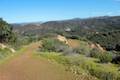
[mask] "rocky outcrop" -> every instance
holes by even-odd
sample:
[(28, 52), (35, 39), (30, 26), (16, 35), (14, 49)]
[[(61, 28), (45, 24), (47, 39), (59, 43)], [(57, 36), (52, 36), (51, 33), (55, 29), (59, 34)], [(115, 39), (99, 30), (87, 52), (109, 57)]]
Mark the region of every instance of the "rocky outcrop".
[(66, 44), (68, 44), (68, 42), (66, 38), (64, 36), (58, 35), (57, 38), (58, 40), (65, 43)]
[(14, 50), (14, 49), (7, 46), (1, 43), (0, 44), (0, 48), (3, 49), (7, 48), (13, 53), (17, 52)]
[(92, 48), (96, 48), (102, 51), (106, 51), (102, 48), (104, 47), (102, 47), (98, 44), (90, 44), (91, 49)]

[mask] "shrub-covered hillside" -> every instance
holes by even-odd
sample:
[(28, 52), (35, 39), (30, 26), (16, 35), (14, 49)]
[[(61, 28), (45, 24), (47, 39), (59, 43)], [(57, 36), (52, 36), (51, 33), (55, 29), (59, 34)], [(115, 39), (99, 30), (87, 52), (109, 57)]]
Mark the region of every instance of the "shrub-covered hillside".
[(99, 44), (105, 48), (105, 49), (111, 51), (109, 50), (113, 50), (120, 51), (120, 30), (116, 30), (118, 31), (111, 31), (97, 34), (95, 34), (89, 37), (88, 39), (94, 42)]
[(15, 41), (15, 35), (12, 31), (12, 28), (10, 24), (9, 24), (1, 18), (0, 19), (0, 43), (4, 43), (13, 42)]
[[(91, 47), (90, 44), (91, 42), (79, 40), (78, 45), (80, 46), (75, 47), (71, 47), (71, 45), (65, 43), (58, 40), (59, 39), (51, 38), (46, 38), (42, 40), (42, 46), (38, 49), (41, 51), (36, 52), (35, 56), (39, 58), (39, 56), (44, 57), (50, 60), (50, 61), (54, 61), (65, 66), (66, 69), (65, 70), (73, 73), (78, 76), (78, 80), (82, 78), (82, 77), (86, 80), (118, 80), (120, 79), (119, 68), (119, 66), (114, 64), (113, 63), (114, 54), (112, 52), (104, 51), (103, 51), (97, 47)], [(72, 39), (75, 41), (77, 40)]]
[(14, 30), (19, 32), (22, 33), (31, 32), (32, 30), (32, 33), (40, 34), (41, 33), (47, 33), (44, 31), (55, 32), (66, 32), (64, 31), (71, 32), (73, 34), (77, 33), (75, 34), (79, 35), (84, 34), (89, 34), (85, 32), (100, 32), (109, 31), (113, 30), (112, 31), (120, 29), (120, 16), (115, 16), (111, 17), (107, 16), (102, 16), (104, 17), (98, 17), (90, 18), (82, 19), (78, 18), (69, 20), (57, 21), (51, 21), (39, 24), (37, 23), (20, 24), (16, 25), (16, 24), (14, 25), (13, 23), (14, 29)]
[[(13, 23), (14, 29), (14, 31), (19, 33), (23, 35), (29, 34), (33, 34), (37, 35), (36, 34), (41, 37), (50, 34), (54, 35), (55, 34), (60, 34), (65, 36), (69, 38), (82, 39), (80, 38), (85, 39), (87, 39), (96, 43), (98, 43), (102, 46), (107, 50), (116, 50), (115, 46), (116, 47), (119, 47), (120, 35), (119, 36), (120, 24), (120, 16), (104, 16), (102, 17), (98, 17), (82, 19), (77, 18), (75, 19), (59, 21), (51, 21), (43, 23), (37, 23), (23, 24), (25, 25), (21, 24), (15, 25)], [(117, 50), (119, 50), (118, 48)]]

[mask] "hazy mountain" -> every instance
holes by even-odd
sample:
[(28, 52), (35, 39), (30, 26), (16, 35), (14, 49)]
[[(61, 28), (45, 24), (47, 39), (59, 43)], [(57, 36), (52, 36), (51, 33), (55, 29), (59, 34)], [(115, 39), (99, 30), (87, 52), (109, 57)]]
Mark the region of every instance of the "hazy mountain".
[(20, 32), (20, 33), (32, 31), (34, 32), (38, 31), (36, 32), (38, 33), (45, 30), (45, 31), (47, 30), (51, 30), (55, 31), (53, 30), (57, 31), (56, 30), (60, 31), (61, 30), (66, 30), (64, 29), (69, 28), (74, 31), (75, 30), (84, 30), (94, 32), (102, 32), (112, 30), (116, 30), (120, 29), (120, 16), (115, 16), (111, 17), (107, 16), (102, 16), (104, 17), (99, 17), (89, 18), (83, 19), (77, 18), (68, 20), (58, 21), (50, 21), (43, 23), (30, 23), (24, 24), (26, 23), (17, 24), (13, 24), (14, 28), (14, 30)]

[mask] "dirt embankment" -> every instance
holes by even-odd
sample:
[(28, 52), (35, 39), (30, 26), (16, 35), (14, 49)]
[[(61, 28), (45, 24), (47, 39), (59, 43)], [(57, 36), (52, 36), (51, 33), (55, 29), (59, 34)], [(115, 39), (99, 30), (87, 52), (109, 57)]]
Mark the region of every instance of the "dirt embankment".
[[(69, 46), (73, 48), (78, 48), (82, 45), (80, 45), (80, 40), (71, 39), (67, 39), (66, 37), (59, 35), (58, 34), (57, 39), (62, 42), (63, 42)], [(96, 48), (103, 52), (106, 50), (102, 49), (104, 48), (100, 46), (102, 45), (91, 43), (85, 42), (88, 43), (89, 48), (93, 48), (91, 49)]]
[(7, 48), (8, 49), (13, 53), (17, 52), (12, 48), (1, 43), (0, 44), (0, 48), (3, 49)]

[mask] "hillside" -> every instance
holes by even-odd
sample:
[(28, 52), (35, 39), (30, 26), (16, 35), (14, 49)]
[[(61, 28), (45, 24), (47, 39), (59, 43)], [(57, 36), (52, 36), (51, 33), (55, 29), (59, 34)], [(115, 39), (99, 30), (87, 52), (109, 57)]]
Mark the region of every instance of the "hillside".
[[(118, 17), (99, 17), (95, 18), (83, 19), (78, 19), (59, 21), (52, 21), (44, 23), (30, 23), (14, 24), (13, 31), (11, 26), (6, 22), (2, 20), (1, 21), (1, 26), (0, 31), (1, 29), (2, 33), (0, 33), (1, 37), (0, 61), (0, 79), (3, 80), (28, 80), (26, 79), (32, 80), (36, 79), (37, 80), (70, 80), (120, 80), (119, 66), (120, 60), (120, 38), (119, 21)], [(4, 45), (9, 45), (9, 46), (14, 48), (15, 52), (13, 54), (11, 48), (6, 48), (8, 47)], [(113, 25), (112, 21), (110, 26), (110, 20), (115, 21)], [(93, 25), (96, 27), (91, 27), (91, 25)], [(90, 27), (85, 27), (88, 25)], [(107, 22), (104, 21), (106, 20)], [(99, 26), (101, 25), (102, 27)]]
[[(14, 31), (20, 34), (25, 35), (32, 34), (36, 35), (36, 34), (41, 37), (46, 35), (48, 36), (52, 35), (59, 34), (66, 36), (68, 38), (77, 38), (77, 39), (82, 37), (83, 38), (87, 39), (91, 41), (99, 44), (103, 47), (108, 50), (117, 50), (115, 49), (116, 45), (119, 45), (120, 38), (118, 37), (120, 37), (119, 33), (120, 35), (119, 29), (120, 31), (120, 16), (101, 16), (103, 17), (98, 17), (82, 19), (78, 18), (68, 20), (56, 21), (51, 21), (39, 24), (39, 26), (37, 23), (33, 23), (23, 24), (25, 25), (21, 24), (17, 25), (13, 24), (13, 27)], [(108, 40), (110, 41), (107, 43), (102, 43), (105, 42)], [(97, 35), (97, 39), (96, 37)], [(112, 49), (111, 47), (112, 45)], [(110, 35), (107, 35), (108, 34)], [(105, 36), (106, 35), (108, 36)]]
[(64, 31), (68, 28), (70, 28), (72, 32), (77, 32), (77, 30), (85, 31), (94, 32), (102, 32), (112, 30), (116, 30), (120, 29), (120, 16), (115, 16), (111, 17), (107, 16), (102, 16), (104, 17), (99, 17), (89, 18), (83, 19), (77, 18), (69, 20), (57, 21), (51, 21), (39, 24), (38, 26), (37, 23), (31, 23), (23, 25), (22, 24), (16, 25), (13, 24), (15, 32), (17, 30), (19, 32), (31, 32), (32, 30), (33, 34), (35, 31), (35, 33), (39, 33), (43, 32), (47, 30), (47, 31), (51, 30), (58, 31), (58, 28), (60, 32), (60, 30), (64, 30)]

